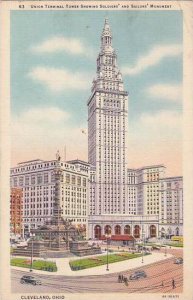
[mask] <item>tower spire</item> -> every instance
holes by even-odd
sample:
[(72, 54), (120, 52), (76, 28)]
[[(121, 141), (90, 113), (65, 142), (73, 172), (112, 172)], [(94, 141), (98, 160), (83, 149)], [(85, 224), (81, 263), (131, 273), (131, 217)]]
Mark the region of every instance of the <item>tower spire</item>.
[(112, 35), (110, 27), (108, 22), (108, 18), (105, 18), (104, 28), (103, 29), (101, 37), (101, 48), (104, 50), (112, 50)]

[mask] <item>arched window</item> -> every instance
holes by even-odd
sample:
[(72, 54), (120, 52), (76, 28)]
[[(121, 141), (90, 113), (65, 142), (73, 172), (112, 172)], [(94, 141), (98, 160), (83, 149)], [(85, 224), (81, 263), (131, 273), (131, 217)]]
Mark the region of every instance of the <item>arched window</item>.
[(172, 231), (170, 227), (168, 229), (168, 235), (171, 235), (172, 233)]
[(135, 225), (134, 228), (134, 237), (136, 238), (140, 238), (140, 229), (139, 225)]
[(166, 229), (162, 227), (161, 232), (161, 236), (162, 238), (166, 236), (165, 230)]
[(112, 230), (110, 225), (106, 225), (105, 228), (104, 232), (105, 230), (105, 234), (111, 234)]
[(151, 225), (150, 228), (150, 235), (151, 239), (152, 237), (156, 237), (156, 226), (155, 225)]
[(94, 236), (95, 238), (100, 239), (101, 237), (101, 226), (97, 225), (96, 225), (94, 229)]
[(120, 235), (121, 233), (121, 229), (120, 225), (116, 225), (115, 228), (115, 234)]
[(126, 225), (124, 228), (124, 234), (129, 234), (130, 236), (131, 229), (129, 225)]
[(179, 236), (179, 228), (177, 227), (175, 231), (175, 235), (178, 236)]

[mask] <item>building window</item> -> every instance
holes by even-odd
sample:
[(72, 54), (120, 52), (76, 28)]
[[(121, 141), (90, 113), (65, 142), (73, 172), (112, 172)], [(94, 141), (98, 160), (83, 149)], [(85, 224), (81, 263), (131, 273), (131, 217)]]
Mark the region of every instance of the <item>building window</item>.
[(29, 176), (26, 176), (25, 179), (25, 185), (29, 185)]
[(80, 187), (81, 183), (81, 177), (79, 175), (77, 178), (77, 185), (79, 185)]
[(17, 184), (17, 177), (14, 177), (13, 182), (14, 180), (14, 185), (16, 188)]
[(86, 178), (83, 178), (83, 186), (86, 187)]
[(31, 177), (31, 184), (34, 185), (35, 185), (35, 176), (33, 174)]
[(44, 176), (44, 183), (48, 183), (48, 173), (45, 173)]
[(121, 233), (121, 226), (120, 225), (116, 225), (115, 228), (115, 234), (120, 235)]
[(156, 237), (156, 226), (155, 225), (151, 225), (150, 228), (150, 236), (151, 238)]
[(66, 183), (69, 184), (70, 182), (70, 174), (66, 174)]
[(37, 178), (37, 184), (41, 184), (42, 182), (42, 175), (38, 175)]
[(74, 184), (75, 186), (76, 182), (75, 177), (76, 176), (72, 175), (72, 184)]
[(134, 237), (136, 238), (140, 238), (140, 229), (139, 225), (135, 225), (134, 230)]
[(19, 186), (23, 186), (23, 177), (19, 177)]
[(55, 180), (55, 175), (53, 171), (51, 174), (51, 181), (54, 182)]
[(124, 228), (124, 234), (130, 234), (130, 226), (128, 225), (127, 224)]
[(95, 238), (100, 239), (101, 237), (101, 226), (97, 225), (96, 225), (94, 229), (94, 236)]
[(104, 229), (106, 235), (107, 234), (111, 234), (112, 230), (110, 225), (106, 225)]

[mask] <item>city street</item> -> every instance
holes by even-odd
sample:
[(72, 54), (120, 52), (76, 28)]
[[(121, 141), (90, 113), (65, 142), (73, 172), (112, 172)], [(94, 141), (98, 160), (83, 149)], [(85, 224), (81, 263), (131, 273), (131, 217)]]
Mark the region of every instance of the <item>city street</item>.
[[(131, 271), (132, 270), (125, 271), (121, 273), (128, 278), (130, 274), (137, 270), (145, 270), (147, 277), (132, 281), (128, 281), (128, 286), (123, 283), (118, 283), (118, 276), (120, 273), (115, 273), (106, 275), (86, 276), (83, 277), (79, 276), (63, 276), (43, 275), (35, 274), (35, 277), (42, 281), (42, 286), (34, 286), (30, 284), (20, 284), (20, 278), (24, 275), (31, 275), (30, 273), (16, 270), (12, 270), (12, 292), (46, 293), (82, 293), (93, 292), (105, 293), (112, 292), (135, 293), (181, 293), (183, 288), (183, 265), (174, 264), (174, 258), (168, 258), (168, 259), (145, 266), (141, 265), (141, 267)], [(183, 251), (182, 249), (170, 249), (166, 252), (172, 254), (176, 257), (182, 257)], [(175, 288), (173, 288), (172, 283), (173, 278), (175, 283)]]

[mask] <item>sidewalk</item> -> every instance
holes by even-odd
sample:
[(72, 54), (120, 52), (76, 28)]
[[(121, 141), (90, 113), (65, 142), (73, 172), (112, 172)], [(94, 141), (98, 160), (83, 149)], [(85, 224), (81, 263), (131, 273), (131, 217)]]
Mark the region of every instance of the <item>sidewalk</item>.
[[(173, 257), (173, 255), (169, 254), (168, 253), (166, 257), (164, 253), (153, 253), (150, 255), (148, 255), (144, 257), (144, 261), (142, 264), (142, 257), (109, 264), (109, 271), (106, 271), (106, 265), (91, 268), (77, 271), (72, 271), (69, 265), (69, 260), (79, 259), (78, 257), (68, 258), (59, 258), (51, 259), (51, 260), (56, 262), (57, 266), (57, 272), (50, 272), (38, 270), (33, 270), (33, 272), (28, 272), (31, 274), (41, 274), (55, 276), (53, 275), (74, 276), (80, 276), (101, 275), (105, 275), (113, 273), (122, 272), (127, 270), (131, 270), (136, 268), (141, 267), (157, 262)], [(15, 267), (10, 267), (13, 269), (18, 270), (27, 271), (29, 270), (25, 268)]]

